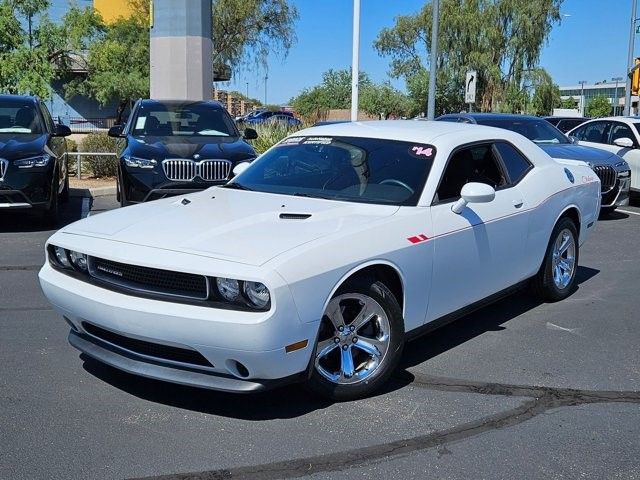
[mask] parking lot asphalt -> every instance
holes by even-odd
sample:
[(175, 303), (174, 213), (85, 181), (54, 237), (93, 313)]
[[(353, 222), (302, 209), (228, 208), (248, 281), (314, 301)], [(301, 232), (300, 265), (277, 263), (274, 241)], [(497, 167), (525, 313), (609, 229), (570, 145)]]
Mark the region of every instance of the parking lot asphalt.
[[(640, 477), (640, 210), (637, 204), (600, 221), (580, 254), (579, 287), (571, 297), (560, 303), (542, 304), (524, 290), (407, 345), (402, 366), (386, 390), (366, 400), (334, 404), (314, 398), (297, 385), (251, 396), (237, 396), (172, 385), (130, 376), (85, 358), (66, 343), (67, 325), (49, 306), (38, 285), (37, 272), (44, 259), (43, 246), (51, 231), (42, 231), (23, 214), (0, 214), (0, 479), (120, 479), (124, 478), (201, 479), (349, 478), (462, 479), (562, 478), (629, 479)], [(97, 197), (92, 201), (74, 198), (64, 208), (61, 224), (117, 207), (114, 197)]]

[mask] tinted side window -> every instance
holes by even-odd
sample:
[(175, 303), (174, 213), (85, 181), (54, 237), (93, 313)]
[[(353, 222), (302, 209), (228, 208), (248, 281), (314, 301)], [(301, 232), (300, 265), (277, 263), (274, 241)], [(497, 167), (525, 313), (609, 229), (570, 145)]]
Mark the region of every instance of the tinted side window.
[(511, 145), (507, 143), (500, 142), (495, 144), (495, 147), (499, 154), (507, 171), (511, 185), (520, 181), (531, 167), (531, 163), (517, 150)]
[(561, 121), (558, 126), (559, 129), (565, 133), (583, 123), (584, 123), (584, 120), (580, 119), (567, 119), (562, 121)]
[(608, 134), (607, 122), (594, 122), (584, 126), (576, 131), (574, 135), (580, 140), (597, 143), (607, 143), (607, 132)]
[(55, 132), (55, 126), (51, 116), (45, 104), (41, 102), (40, 101), (40, 105), (41, 109), (47, 129), (52, 133)]
[(485, 183), (495, 188), (505, 186), (507, 182), (497, 161), (491, 144), (482, 144), (460, 149), (451, 156), (447, 165), (437, 192), (437, 201), (441, 203), (456, 200), (460, 197), (460, 191), (465, 184), (471, 182)]
[(634, 136), (629, 126), (625, 124), (621, 123), (615, 122), (612, 127), (611, 132), (611, 136), (608, 143), (612, 144), (617, 139), (624, 138), (628, 138), (636, 144)]

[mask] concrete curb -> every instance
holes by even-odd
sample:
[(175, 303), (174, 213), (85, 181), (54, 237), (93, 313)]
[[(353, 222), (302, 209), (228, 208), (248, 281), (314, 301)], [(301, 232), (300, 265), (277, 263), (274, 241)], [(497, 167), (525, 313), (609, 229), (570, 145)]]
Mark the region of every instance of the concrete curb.
[(109, 196), (116, 195), (116, 186), (111, 186), (107, 187), (103, 187), (81, 188), (70, 188), (70, 197), (92, 197)]

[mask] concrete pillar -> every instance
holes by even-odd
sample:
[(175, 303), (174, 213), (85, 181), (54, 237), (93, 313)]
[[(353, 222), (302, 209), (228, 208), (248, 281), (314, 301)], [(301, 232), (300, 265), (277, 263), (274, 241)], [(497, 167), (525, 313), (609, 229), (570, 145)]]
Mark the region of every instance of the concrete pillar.
[(212, 98), (213, 80), (213, 71), (212, 60), (213, 56), (212, 33), (212, 0), (153, 0), (153, 23), (150, 32), (150, 72), (151, 82), (150, 97), (156, 99), (173, 99), (208, 100)]

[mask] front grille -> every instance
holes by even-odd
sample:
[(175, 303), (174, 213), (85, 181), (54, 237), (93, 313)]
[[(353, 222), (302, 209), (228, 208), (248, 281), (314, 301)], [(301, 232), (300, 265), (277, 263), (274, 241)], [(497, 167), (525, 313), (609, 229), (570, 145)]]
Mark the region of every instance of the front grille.
[(599, 178), (601, 182), (601, 188), (602, 192), (607, 192), (611, 190), (615, 187), (617, 180), (617, 173), (613, 167), (606, 165), (598, 165), (593, 167), (594, 172), (596, 173)]
[(2, 180), (6, 172), (8, 165), (8, 161), (4, 159), (0, 159), (0, 180)]
[(183, 297), (198, 300), (206, 300), (208, 296), (208, 279), (202, 275), (172, 271), (126, 264), (95, 257), (89, 257), (89, 271), (91, 276), (102, 281), (135, 291), (145, 293)]
[(227, 179), (231, 170), (231, 162), (227, 160), (205, 160), (198, 162), (186, 159), (171, 159), (162, 162), (164, 173), (169, 180), (176, 181), (193, 181), (197, 176), (206, 181), (221, 181)]
[(208, 367), (214, 367), (209, 361), (197, 351), (188, 349), (154, 343), (124, 336), (83, 321), (82, 325), (86, 332), (99, 339), (119, 347), (135, 353), (148, 356), (171, 361)]

